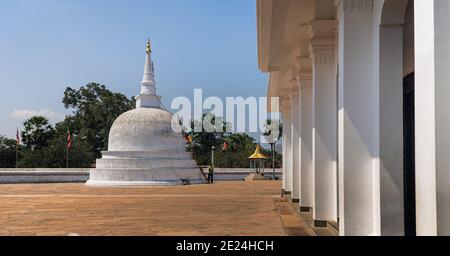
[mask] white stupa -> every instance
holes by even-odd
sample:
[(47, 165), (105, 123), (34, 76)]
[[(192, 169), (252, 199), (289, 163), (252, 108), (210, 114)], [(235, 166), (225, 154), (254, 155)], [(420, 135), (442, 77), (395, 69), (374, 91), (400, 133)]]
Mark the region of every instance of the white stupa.
[(172, 115), (161, 107), (160, 98), (156, 93), (156, 87), (153, 63), (151, 57), (152, 49), (148, 40), (146, 53), (147, 53), (143, 79), (141, 83), (141, 92), (136, 98), (136, 109), (127, 112), (119, 116), (112, 125), (109, 136), (108, 151), (102, 153), (102, 158), (96, 160), (96, 168), (91, 170), (88, 185), (104, 186), (153, 185), (175, 185), (187, 182), (194, 183), (200, 183), (202, 179), (201, 173), (190, 153), (186, 152), (185, 143), (182, 135), (174, 132), (171, 125)]

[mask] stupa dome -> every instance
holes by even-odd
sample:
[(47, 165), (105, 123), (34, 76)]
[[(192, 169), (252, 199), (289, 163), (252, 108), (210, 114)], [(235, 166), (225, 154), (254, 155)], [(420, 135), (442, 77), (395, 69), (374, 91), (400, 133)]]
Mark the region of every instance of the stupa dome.
[(185, 151), (185, 143), (180, 134), (174, 132), (171, 125), (172, 119), (172, 115), (168, 112), (159, 108), (139, 108), (127, 112), (119, 116), (112, 125), (109, 136), (108, 151)]
[(90, 179), (86, 184), (96, 186), (176, 185), (180, 184), (199, 183), (203, 181), (202, 175), (190, 152), (186, 152), (185, 141), (181, 133), (176, 133), (173, 128), (177, 128), (178, 123), (172, 124), (172, 114), (163, 109), (160, 98), (156, 93), (156, 86), (153, 63), (151, 57), (152, 49), (148, 41), (146, 51), (146, 61), (140, 93), (136, 97), (136, 109), (124, 113), (115, 120), (110, 130), (108, 147), (108, 151), (102, 152), (102, 158), (96, 160), (96, 168), (90, 170)]

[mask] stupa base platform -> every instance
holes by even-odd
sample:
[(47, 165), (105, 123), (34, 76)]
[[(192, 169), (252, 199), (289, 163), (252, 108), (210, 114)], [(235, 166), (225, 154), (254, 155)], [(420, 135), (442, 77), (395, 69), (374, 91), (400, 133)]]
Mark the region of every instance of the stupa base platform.
[(189, 183), (184, 183), (181, 181), (104, 181), (92, 180), (88, 180), (85, 185), (95, 187), (129, 187), (150, 186), (177, 186), (182, 185), (199, 184), (203, 184), (203, 180), (189, 180)]
[(199, 169), (190, 167), (174, 167), (170, 168), (166, 167), (160, 167), (158, 168), (110, 168), (100, 169), (102, 168), (91, 169), (90, 174), (90, 178), (86, 184), (90, 186), (161, 186), (180, 185), (197, 184), (204, 183)]
[(191, 157), (190, 153), (181, 151), (107, 151), (102, 153), (104, 158), (96, 160), (96, 168), (90, 170), (90, 179), (85, 183), (89, 186), (164, 186), (179, 185), (198, 184), (203, 183), (203, 178), (199, 167), (197, 167), (196, 163)]

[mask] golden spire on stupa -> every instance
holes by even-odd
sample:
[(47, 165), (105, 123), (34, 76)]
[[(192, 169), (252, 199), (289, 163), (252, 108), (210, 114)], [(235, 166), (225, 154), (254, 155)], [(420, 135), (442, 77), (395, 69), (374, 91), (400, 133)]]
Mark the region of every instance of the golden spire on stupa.
[(151, 47), (150, 39), (148, 39), (146, 47), (146, 51), (148, 55), (149, 54), (152, 52)]

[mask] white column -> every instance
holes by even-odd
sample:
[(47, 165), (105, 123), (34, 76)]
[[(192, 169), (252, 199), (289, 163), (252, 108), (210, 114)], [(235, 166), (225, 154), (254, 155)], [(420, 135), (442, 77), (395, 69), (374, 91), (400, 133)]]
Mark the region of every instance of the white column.
[(337, 221), (337, 65), (335, 61), (334, 32), (337, 26), (336, 21), (331, 20), (312, 21), (312, 26), (314, 35), (311, 46), (313, 61), (313, 82), (312, 86), (313, 94), (313, 159), (315, 195), (313, 209), (313, 215), (316, 225), (326, 225), (326, 221)]
[(341, 235), (380, 235), (379, 180), (379, 169), (376, 159), (378, 141), (374, 135), (378, 132), (377, 111), (378, 98), (373, 80), (374, 68), (373, 7), (373, 0), (342, 0), (338, 2), (339, 32), (339, 116), (338, 120), (339, 140), (338, 146), (339, 162), (339, 222)]
[(299, 202), (301, 196), (300, 194), (301, 190), (300, 163), (301, 165), (300, 144), (300, 110), (299, 91), (298, 84), (297, 80), (292, 80), (291, 83), (291, 111), (292, 115), (291, 130), (292, 135), (291, 139), (292, 151), (292, 169), (293, 187), (292, 202)]
[(380, 117), (380, 186), (381, 197), (380, 199), (381, 219), (381, 235), (400, 236), (404, 235), (404, 219), (403, 180), (404, 174), (403, 162), (404, 158), (403, 151), (403, 26), (400, 24), (388, 24), (380, 27), (380, 63), (379, 67), (380, 73), (379, 91), (380, 97), (379, 111)]
[[(285, 140), (282, 142), (286, 144), (284, 145), (285, 152), (283, 152), (285, 161), (283, 164), (284, 167), (285, 191), (286, 194), (292, 194), (293, 188), (292, 155), (292, 130), (291, 111), (288, 107), (283, 113), (284, 118), (283, 131)], [(286, 97), (286, 103), (290, 105), (290, 97)]]
[(310, 72), (306, 74), (301, 74), (299, 77), (301, 88), (300, 98), (301, 120), (301, 130), (300, 128), (301, 136), (301, 197), (300, 203), (302, 211), (309, 211), (313, 207), (314, 201), (314, 179), (312, 165), (312, 135), (313, 131), (312, 118), (312, 76)]
[[(286, 163), (286, 141), (287, 137), (285, 132), (283, 132), (282, 137), (282, 169), (283, 173), (282, 176), (282, 191), (285, 192), (286, 190), (286, 170), (287, 172)], [(282, 124), (285, 125), (286, 123), (286, 119), (284, 114), (283, 113), (281, 118), (282, 120)]]
[(415, 80), (416, 148), (416, 191), (417, 235), (450, 235), (450, 120), (449, 115), (450, 111), (450, 73), (448, 69), (450, 65), (450, 0), (435, 0), (423, 1), (419, 0), (415, 2)]

